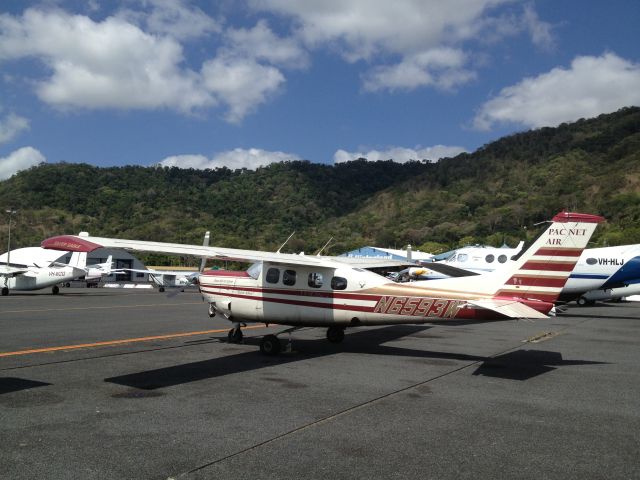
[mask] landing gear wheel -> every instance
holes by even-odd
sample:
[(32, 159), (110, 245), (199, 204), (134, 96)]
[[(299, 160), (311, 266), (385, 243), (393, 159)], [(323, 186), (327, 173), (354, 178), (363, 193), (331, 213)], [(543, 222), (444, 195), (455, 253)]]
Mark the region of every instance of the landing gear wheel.
[(57, 295), (59, 292), (59, 287), (56, 285), (52, 287), (52, 294)]
[(265, 335), (261, 341), (260, 346), (260, 350), (262, 354), (272, 356), (277, 355), (281, 349), (281, 345), (280, 341), (277, 336), (273, 335)]
[(243, 336), (242, 330), (239, 328), (232, 328), (228, 333), (228, 339), (229, 343), (235, 343), (237, 344), (242, 342)]
[(9, 291), (8, 287), (3, 287), (1, 291), (1, 295), (3, 296), (7, 296), (9, 293)]
[(164, 287), (159, 287), (159, 292), (162, 293), (166, 290), (165, 289)]
[(326, 336), (329, 342), (337, 344), (342, 342), (344, 338), (345, 334), (345, 328), (333, 326), (328, 328)]
[(216, 313), (216, 312), (212, 304), (209, 304), (208, 310), (208, 314), (210, 318), (211, 318), (215, 317)]

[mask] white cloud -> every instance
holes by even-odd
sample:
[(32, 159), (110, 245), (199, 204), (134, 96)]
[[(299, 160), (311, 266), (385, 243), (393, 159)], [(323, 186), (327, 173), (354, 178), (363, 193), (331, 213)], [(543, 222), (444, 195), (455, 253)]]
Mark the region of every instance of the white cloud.
[[(307, 54), (295, 40), (276, 36), (265, 21), (259, 21), (253, 29), (228, 29), (222, 32), (218, 23), (197, 8), (166, 0), (141, 0), (141, 4), (152, 7), (150, 12), (122, 10), (98, 23), (85, 15), (73, 15), (60, 10), (27, 9), (22, 16), (0, 15), (0, 62), (28, 57), (40, 59), (50, 70), (49, 76), (36, 81), (36, 91), (40, 99), (58, 108), (170, 109), (189, 114), (222, 105), (229, 107), (225, 119), (236, 124), (279, 91), (286, 78), (274, 64), (297, 68), (307, 66)], [(187, 67), (181, 41), (215, 32), (223, 34), (222, 45), (215, 57), (205, 60), (197, 71)]]
[(382, 151), (376, 150), (353, 152), (349, 152), (341, 149), (336, 151), (334, 155), (334, 163), (339, 163), (364, 158), (370, 161), (385, 160), (392, 160), (399, 163), (404, 163), (411, 160), (427, 160), (433, 162), (442, 158), (453, 157), (459, 154), (467, 151), (465, 148), (456, 146), (435, 145), (435, 146), (423, 148), (419, 147), (415, 147), (414, 149), (402, 147), (390, 147)]
[(309, 64), (308, 54), (293, 37), (283, 38), (274, 34), (265, 20), (261, 20), (251, 29), (230, 29), (225, 33), (232, 54), (240, 58), (252, 58), (259, 61), (265, 61), (275, 65), (279, 65), (290, 68), (304, 68)]
[(3, 119), (0, 119), (0, 144), (10, 141), (21, 132), (29, 128), (29, 121), (25, 118), (11, 113)]
[(559, 67), (536, 77), (526, 78), (517, 84), (502, 89), (498, 95), (482, 105), (473, 121), (474, 127), (481, 130), (488, 130), (498, 123), (515, 123), (530, 127), (555, 126), (563, 122), (572, 121), (614, 111), (625, 106), (640, 105), (640, 64), (630, 62), (610, 52), (599, 57), (589, 56), (576, 57), (567, 70)]
[(228, 105), (229, 110), (225, 117), (229, 122), (236, 123), (240, 122), (247, 114), (252, 112), (278, 90), (281, 85), (285, 80), (281, 72), (274, 67), (262, 65), (252, 60), (242, 59), (234, 57), (219, 56), (204, 63), (202, 70), (203, 83), (206, 89)]
[(475, 73), (462, 67), (466, 62), (466, 55), (461, 50), (445, 48), (434, 49), (418, 54), (405, 57), (400, 63), (390, 66), (381, 66), (373, 68), (364, 78), (364, 89), (374, 91), (385, 89), (413, 89), (425, 86), (434, 86), (438, 88), (448, 90), (467, 82), (475, 78)]
[(183, 60), (182, 46), (171, 38), (147, 34), (136, 26), (112, 16), (98, 23), (85, 16), (68, 14), (61, 11), (46, 12), (28, 8), (20, 19), (4, 14), (0, 18), (0, 60), (14, 59), (31, 56), (39, 58), (52, 70), (52, 76), (39, 82), (37, 90), (39, 97), (46, 102), (59, 107), (110, 108), (170, 108), (186, 111), (215, 104), (215, 99), (200, 87), (197, 74), (180, 66)]
[(531, 5), (526, 5), (524, 10), (523, 21), (526, 28), (529, 32), (533, 43), (537, 46), (544, 49), (551, 49), (555, 43), (552, 32), (552, 28), (549, 23), (541, 21)]
[(237, 148), (232, 150), (217, 153), (210, 159), (202, 155), (180, 155), (167, 157), (158, 164), (162, 166), (183, 168), (206, 169), (213, 169), (223, 167), (234, 169), (246, 168), (252, 170), (273, 163), (297, 160), (301, 158), (294, 154), (277, 151), (267, 151), (255, 148), (245, 149)]
[(143, 6), (150, 5), (152, 9), (148, 12), (135, 11), (130, 9), (124, 9), (118, 12), (117, 16), (133, 23), (146, 27), (145, 30), (151, 33), (170, 36), (175, 39), (182, 40), (194, 39), (209, 34), (219, 32), (221, 28), (219, 22), (205, 14), (201, 9), (186, 4), (181, 0), (141, 0)]
[[(311, 48), (328, 45), (350, 62), (365, 60), (373, 64), (373, 68), (362, 77), (366, 90), (411, 89), (428, 86), (444, 89), (454, 88), (475, 78), (475, 73), (468, 64), (477, 55), (462, 51), (462, 45), (471, 50), (475, 44), (491, 43), (527, 30), (536, 45), (548, 45), (552, 43), (551, 27), (540, 20), (532, 6), (525, 6), (521, 14), (494, 14), (496, 7), (514, 2), (510, 0), (401, 0), (391, 2), (387, 0), (328, 0), (313, 2), (292, 2), (288, 0), (251, 0), (254, 9), (278, 13), (293, 19), (297, 35)], [(399, 58), (399, 62), (375, 65), (382, 60)], [(438, 62), (444, 55), (446, 61)]]
[(46, 161), (45, 157), (36, 149), (32, 147), (23, 147), (13, 152), (6, 157), (0, 159), (0, 180), (4, 180), (9, 178), (17, 172), (39, 164)]

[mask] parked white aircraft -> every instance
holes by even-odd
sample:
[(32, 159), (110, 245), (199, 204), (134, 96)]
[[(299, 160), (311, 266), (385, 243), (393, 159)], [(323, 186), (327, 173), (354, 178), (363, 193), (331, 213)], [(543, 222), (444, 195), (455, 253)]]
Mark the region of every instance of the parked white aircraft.
[[(560, 295), (560, 299), (566, 301), (575, 300), (581, 305), (589, 304), (597, 300), (609, 300), (640, 294), (640, 245), (631, 245), (585, 249), (578, 261)], [(477, 273), (484, 273), (504, 268), (507, 261), (519, 253), (522, 243), (514, 249), (508, 248), (478, 247), (465, 247), (457, 250), (453, 255), (443, 262), (447, 266), (468, 270)]]
[[(87, 252), (102, 247), (185, 255), (194, 255), (224, 260), (256, 262), (245, 271), (206, 271), (200, 277), (200, 290), (209, 307), (210, 316), (219, 314), (235, 324), (229, 333), (229, 341), (240, 341), (242, 337), (241, 324), (252, 322), (287, 325), (296, 328), (304, 326), (328, 327), (327, 337), (332, 343), (342, 341), (346, 327), (365, 325), (413, 324), (460, 319), (481, 321), (514, 318), (545, 318), (554, 312), (554, 303), (597, 225), (603, 218), (595, 215), (561, 212), (523, 255), (506, 269), (485, 275), (408, 283), (396, 283), (378, 274), (349, 265), (347, 256), (340, 261), (335, 257), (309, 256), (258, 251), (94, 237), (61, 236), (49, 238), (41, 243), (44, 248)], [(274, 335), (265, 335), (259, 347), (264, 354), (276, 354), (281, 348), (279, 339)]]
[[(154, 282), (158, 287), (158, 291), (162, 293), (167, 288), (180, 288), (183, 292), (185, 287), (191, 286), (198, 283), (198, 279), (206, 264), (207, 257), (203, 257), (201, 263), (199, 270), (197, 272), (164, 270), (144, 269), (124, 269), (122, 270), (148, 274), (150, 280)], [(210, 232), (206, 231), (203, 242), (203, 246), (208, 246), (210, 239)]]
[[(24, 291), (41, 289), (51, 286), (53, 294), (59, 294), (58, 284), (68, 282), (85, 274), (86, 253), (74, 252), (68, 265), (57, 263), (53, 261), (43, 261), (46, 257), (36, 254), (36, 250), (30, 250), (35, 254), (31, 261), (23, 263), (14, 263), (14, 260), (26, 261), (25, 252), (18, 251), (22, 249), (12, 251), (11, 263), (0, 264), (0, 283), (2, 296), (8, 295), (10, 290)], [(38, 247), (29, 247), (34, 249), (42, 250)]]
[(106, 261), (103, 263), (88, 265), (85, 268), (85, 272), (84, 278), (88, 283), (95, 282), (100, 280), (104, 277), (114, 274), (122, 273), (126, 271), (126, 269), (113, 269), (113, 259), (112, 255), (109, 255)]

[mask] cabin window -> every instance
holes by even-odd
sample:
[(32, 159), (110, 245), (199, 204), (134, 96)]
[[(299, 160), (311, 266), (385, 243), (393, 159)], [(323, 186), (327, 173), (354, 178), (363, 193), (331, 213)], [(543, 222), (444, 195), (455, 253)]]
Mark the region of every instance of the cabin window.
[(498, 262), (501, 263), (505, 263), (507, 260), (507, 256), (503, 254), (498, 257)]
[(309, 274), (308, 279), (308, 285), (313, 288), (321, 288), (323, 284), (323, 277), (321, 273), (313, 272)]
[(283, 283), (284, 285), (291, 286), (295, 285), (296, 281), (296, 271), (292, 270), (285, 270), (283, 276)]
[(587, 264), (589, 265), (593, 265), (597, 264), (597, 259), (595, 258), (588, 258), (586, 261)]
[(268, 283), (272, 283), (273, 284), (278, 283), (280, 275), (280, 273), (279, 269), (275, 268), (269, 268), (267, 272), (266, 278), (266, 282)]
[(490, 254), (486, 256), (485, 259), (487, 263), (491, 263), (493, 262), (495, 258), (494, 255)]
[(457, 261), (460, 262), (466, 262), (468, 258), (468, 254), (458, 254)]
[(247, 274), (252, 278), (257, 280), (259, 277), (262, 270), (263, 265), (262, 262), (256, 262), (247, 269)]
[(332, 278), (331, 283), (331, 288), (335, 290), (343, 290), (347, 288), (347, 279), (346, 279), (342, 277), (337, 277), (337, 276)]

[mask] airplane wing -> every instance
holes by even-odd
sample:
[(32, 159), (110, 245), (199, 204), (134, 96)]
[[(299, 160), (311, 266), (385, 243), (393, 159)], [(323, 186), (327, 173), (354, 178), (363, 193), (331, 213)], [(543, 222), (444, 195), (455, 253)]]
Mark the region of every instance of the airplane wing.
[(416, 265), (412, 262), (395, 260), (383, 258), (367, 257), (357, 257), (335, 256), (330, 257), (323, 257), (325, 258), (329, 258), (333, 261), (345, 264), (352, 267), (368, 269), (373, 268), (400, 268), (414, 266)]
[(471, 300), (467, 302), (470, 305), (490, 310), (511, 318), (533, 318), (546, 319), (550, 317), (524, 304), (514, 300), (481, 299), (483, 300)]
[(434, 262), (423, 265), (426, 268), (448, 276), (449, 277), (463, 277), (468, 276), (479, 275), (478, 273), (463, 269), (451, 266), (443, 263), (438, 262)]
[(311, 256), (238, 249), (146, 241), (131, 240), (86, 236), (65, 235), (48, 238), (41, 243), (42, 248), (49, 249), (85, 252), (90, 252), (100, 248), (116, 248), (144, 252), (153, 252), (180, 255), (190, 255), (221, 260), (237, 261), (250, 263), (254, 262), (267, 261), (274, 263), (281, 263), (289, 265), (298, 265), (336, 268), (345, 265), (325, 257)]
[(23, 268), (13, 267), (5, 265), (0, 265), (0, 277), (13, 277), (25, 274), (29, 272), (29, 268)]

